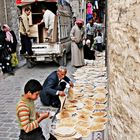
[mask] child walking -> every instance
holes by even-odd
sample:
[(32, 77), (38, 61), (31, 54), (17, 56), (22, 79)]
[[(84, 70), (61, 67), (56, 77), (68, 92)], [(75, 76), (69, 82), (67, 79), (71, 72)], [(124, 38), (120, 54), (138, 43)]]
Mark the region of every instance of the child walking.
[(34, 79), (30, 79), (26, 84), (24, 88), (24, 93), (21, 98), (19, 102), (17, 103), (16, 112), (17, 117), (20, 128), (20, 133), (19, 140), (45, 140), (45, 136), (44, 138), (43, 133), (41, 127), (39, 125), (40, 122), (45, 119), (49, 117), (49, 112), (42, 113), (40, 114), (35, 111), (35, 107), (34, 102), (38, 97), (41, 90), (42, 90), (42, 86), (39, 81), (38, 81)]

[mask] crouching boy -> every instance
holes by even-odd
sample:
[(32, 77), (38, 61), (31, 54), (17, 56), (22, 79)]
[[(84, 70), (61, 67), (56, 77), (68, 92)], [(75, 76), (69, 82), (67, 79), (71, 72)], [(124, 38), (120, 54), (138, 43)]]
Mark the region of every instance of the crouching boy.
[(39, 125), (40, 122), (44, 119), (50, 116), (48, 112), (39, 114), (40, 113), (36, 113), (35, 108), (34, 101), (38, 98), (39, 94), (42, 89), (42, 85), (37, 80), (33, 79), (30, 79), (26, 84), (24, 88), (24, 93), (21, 98), (17, 105), (16, 109), (16, 113), (20, 128), (21, 129), (20, 132), (19, 140), (45, 140), (45, 136), (44, 138), (43, 133), (41, 127)]

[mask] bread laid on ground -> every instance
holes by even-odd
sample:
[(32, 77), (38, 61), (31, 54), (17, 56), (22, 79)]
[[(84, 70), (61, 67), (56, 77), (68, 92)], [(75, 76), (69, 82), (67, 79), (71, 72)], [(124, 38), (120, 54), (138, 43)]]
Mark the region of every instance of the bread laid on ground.
[(63, 127), (65, 126), (56, 128), (54, 132), (56, 136), (57, 135), (63, 137), (69, 137), (74, 135), (75, 133), (76, 135), (76, 132), (74, 128), (72, 127)]
[(64, 110), (61, 111), (61, 112), (56, 115), (56, 118), (59, 119), (67, 118), (71, 116), (70, 112), (64, 109)]
[(103, 117), (107, 115), (107, 112), (103, 111), (95, 111), (92, 115), (92, 117)]
[(81, 127), (77, 126), (79, 127), (75, 127), (76, 132), (80, 134), (81, 135), (83, 136), (81, 137), (88, 137), (90, 134), (90, 130), (85, 127)]
[(99, 117), (101, 118), (96, 118), (95, 117), (94, 122), (101, 123), (107, 123), (108, 121), (108, 119), (104, 117)]
[(103, 131), (105, 129), (105, 125), (102, 123), (93, 123), (89, 128), (90, 131), (92, 132), (99, 131)]
[(60, 120), (59, 126), (65, 126), (70, 127), (74, 127), (77, 121), (77, 119), (75, 118), (69, 117), (71, 118), (65, 118)]

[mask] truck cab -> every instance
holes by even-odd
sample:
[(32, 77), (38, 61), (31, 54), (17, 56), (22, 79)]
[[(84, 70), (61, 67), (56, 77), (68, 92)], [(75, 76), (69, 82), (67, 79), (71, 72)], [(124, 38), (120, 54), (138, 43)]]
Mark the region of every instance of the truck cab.
[[(27, 6), (31, 8), (31, 13), (29, 17), (30, 32), (30, 36), (32, 43), (32, 45), (33, 55), (29, 57), (27, 56), (26, 55), (28, 67), (29, 66), (30, 67), (30, 57), (35, 63), (36, 62), (50, 62), (54, 61), (60, 65), (66, 65), (67, 55), (70, 51), (71, 44), (70, 35), (70, 31), (72, 27), (72, 10), (70, 4), (66, 1), (59, 1), (59, 2), (55, 0), (31, 0), (22, 0), (22, 2), (18, 2), (17, 5), (21, 12), (22, 13)], [(38, 23), (42, 20), (43, 16), (42, 12), (41, 11), (41, 6), (43, 5), (47, 6), (47, 9), (51, 10), (55, 15), (55, 21), (51, 40), (47, 39), (46, 38), (44, 25), (38, 25)]]

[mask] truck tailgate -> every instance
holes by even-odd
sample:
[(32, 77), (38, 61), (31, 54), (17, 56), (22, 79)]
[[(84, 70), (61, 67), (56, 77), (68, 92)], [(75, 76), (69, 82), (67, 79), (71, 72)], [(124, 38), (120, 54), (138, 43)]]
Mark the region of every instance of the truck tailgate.
[(41, 43), (39, 44), (34, 44), (32, 45), (32, 49), (34, 53), (34, 55), (49, 54), (57, 54), (61, 53), (61, 48), (59, 43)]

